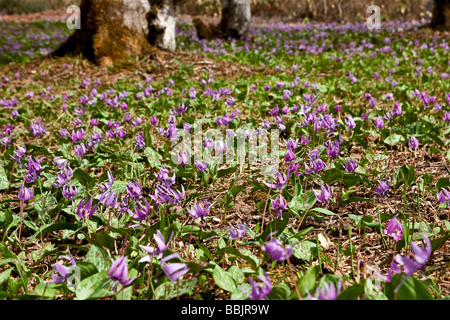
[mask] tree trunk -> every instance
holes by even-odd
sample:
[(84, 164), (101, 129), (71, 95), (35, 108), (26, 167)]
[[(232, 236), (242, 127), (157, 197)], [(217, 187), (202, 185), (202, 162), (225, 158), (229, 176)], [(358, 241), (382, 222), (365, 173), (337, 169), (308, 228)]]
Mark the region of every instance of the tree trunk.
[(100, 65), (105, 66), (118, 62), (122, 63), (127, 62), (131, 58), (148, 56), (153, 52), (157, 51), (156, 46), (160, 49), (175, 50), (175, 31), (176, 15), (175, 0), (137, 0), (82, 0), (80, 7), (81, 28), (76, 30), (58, 49), (53, 52), (53, 56), (63, 56), (69, 54), (77, 55), (81, 54), (86, 58)]
[(177, 15), (178, 8), (177, 4), (181, 0), (150, 0), (151, 9), (146, 16), (148, 23), (149, 32), (148, 33), (148, 39), (151, 44), (159, 48), (171, 51), (175, 51), (176, 47), (176, 37), (175, 33), (176, 29)]
[(239, 38), (248, 36), (250, 32), (251, 14), (251, 9), (249, 0), (221, 0), (222, 10), (222, 16), (221, 21), (219, 25), (221, 29), (225, 36), (230, 36), (235, 38)]
[(222, 17), (220, 23), (217, 25), (211, 24), (207, 25), (199, 18), (192, 19), (193, 24), (196, 29), (198, 37), (201, 39), (226, 38), (226, 37), (241, 38), (250, 35), (251, 13), (251, 9), (249, 0), (221, 0), (222, 12)]
[(450, 30), (450, 0), (434, 0), (434, 3), (432, 15), (432, 19), (430, 25), (433, 29), (438, 30)]

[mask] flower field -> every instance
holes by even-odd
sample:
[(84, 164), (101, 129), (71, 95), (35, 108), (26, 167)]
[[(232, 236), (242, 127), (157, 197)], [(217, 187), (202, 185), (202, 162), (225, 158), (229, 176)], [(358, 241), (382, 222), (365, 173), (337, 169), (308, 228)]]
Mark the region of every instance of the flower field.
[(54, 59), (46, 56), (71, 33), (60, 21), (20, 22), (0, 21), (0, 291), (1, 299), (117, 300), (442, 300), (450, 296), (450, 207), (450, 47), (448, 33), (433, 32), (421, 24), (410, 22), (383, 22), (380, 30), (369, 30), (365, 24), (291, 24), (254, 20), (251, 38), (244, 40), (199, 40), (188, 16), (178, 22), (176, 53), (161, 52), (150, 58), (103, 69), (79, 57)]

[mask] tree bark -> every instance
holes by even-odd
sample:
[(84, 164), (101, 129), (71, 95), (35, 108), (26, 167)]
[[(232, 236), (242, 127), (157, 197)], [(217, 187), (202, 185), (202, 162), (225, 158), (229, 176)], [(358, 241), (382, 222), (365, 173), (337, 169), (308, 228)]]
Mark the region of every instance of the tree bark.
[(171, 50), (175, 49), (176, 0), (139, 0), (82, 0), (80, 7), (81, 28), (76, 30), (58, 49), (53, 52), (53, 56), (63, 56), (68, 54), (77, 55), (82, 55), (86, 58), (100, 65), (105, 66), (117, 63), (126, 63), (131, 58), (148, 56), (157, 51), (156, 47), (160, 49)]
[(198, 37), (201, 39), (226, 38), (228, 37), (239, 38), (250, 36), (251, 15), (251, 8), (249, 0), (221, 0), (222, 12), (221, 22), (217, 25), (211, 24), (207, 25), (199, 18), (192, 19), (193, 24), (196, 29)]
[(431, 28), (435, 29), (436, 30), (450, 30), (450, 0), (434, 0), (434, 3), (432, 15), (432, 19), (430, 24)]
[(151, 9), (149, 11), (146, 16), (149, 28), (148, 37), (150, 44), (159, 48), (171, 51), (175, 51), (176, 47), (176, 27), (178, 6), (179, 0), (150, 0)]
[(221, 21), (219, 25), (221, 29), (225, 36), (230, 36), (235, 38), (239, 38), (248, 36), (250, 32), (251, 16), (251, 9), (249, 0), (221, 0), (222, 10), (222, 16)]

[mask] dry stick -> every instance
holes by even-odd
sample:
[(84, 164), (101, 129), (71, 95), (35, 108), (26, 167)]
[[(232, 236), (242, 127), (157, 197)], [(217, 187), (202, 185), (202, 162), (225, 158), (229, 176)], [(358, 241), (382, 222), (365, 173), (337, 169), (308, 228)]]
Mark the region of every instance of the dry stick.
[[(271, 187), (269, 187), (268, 190), (266, 201), (263, 213), (261, 225), (261, 235), (263, 234), (264, 224), (265, 214), (267, 207), (268, 202), (270, 194)], [(271, 178), (271, 183), (269, 184), (272, 184), (273, 180), (273, 178)]]
[(301, 300), (301, 295), (300, 295), (296, 280), (294, 279), (296, 278), (293, 272), (292, 265), (291, 265), (289, 257), (288, 258), (286, 247), (284, 246), (283, 248), (285, 252), (288, 264), (292, 278), (293, 278), (295, 290), (299, 300)]
[(20, 207), (20, 220), (19, 233), (18, 237), (20, 243), (21, 240), (21, 233), (23, 218), (24, 203), (23, 200), (21, 200), (19, 205)]

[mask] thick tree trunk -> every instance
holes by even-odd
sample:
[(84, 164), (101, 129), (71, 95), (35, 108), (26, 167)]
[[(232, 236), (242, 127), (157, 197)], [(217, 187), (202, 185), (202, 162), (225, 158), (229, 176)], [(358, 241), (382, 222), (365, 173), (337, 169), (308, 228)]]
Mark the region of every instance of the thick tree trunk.
[(81, 28), (76, 30), (58, 49), (53, 52), (53, 56), (63, 56), (67, 54), (77, 55), (81, 54), (88, 59), (98, 64), (105, 66), (118, 62), (127, 62), (131, 58), (148, 56), (153, 52), (157, 51), (156, 46), (160, 49), (175, 50), (175, 31), (176, 15), (175, 0), (137, 0), (82, 0), (80, 7)]
[(149, 11), (146, 16), (148, 23), (149, 32), (148, 33), (148, 39), (151, 44), (159, 48), (171, 51), (176, 50), (176, 38), (175, 34), (176, 30), (177, 14), (177, 4), (181, 0), (150, 0), (151, 9)]
[(433, 29), (440, 30), (450, 30), (450, 0), (434, 0), (434, 5), (432, 15), (432, 20), (430, 24), (430, 25)]
[(222, 17), (219, 25), (205, 24), (200, 18), (196, 18), (192, 21), (196, 29), (198, 37), (202, 39), (225, 38), (229, 37), (238, 38), (242, 38), (250, 35), (251, 15), (251, 9), (249, 0), (221, 0), (222, 10)]

